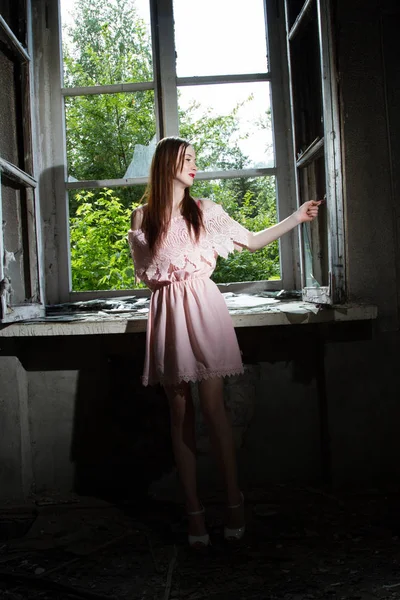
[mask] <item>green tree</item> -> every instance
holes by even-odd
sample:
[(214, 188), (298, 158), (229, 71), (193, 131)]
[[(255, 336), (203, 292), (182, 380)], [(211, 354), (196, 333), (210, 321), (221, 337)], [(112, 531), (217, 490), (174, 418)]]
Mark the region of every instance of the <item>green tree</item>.
[[(126, 208), (114, 190), (104, 189), (95, 194), (91, 191), (82, 192), (76, 195), (77, 206), (76, 215), (71, 218), (70, 225), (72, 280), (74, 290), (91, 290), (128, 289), (133, 287), (134, 271), (127, 241), (127, 232), (130, 213), (135, 204), (130, 208)], [(279, 263), (278, 244), (276, 242), (253, 254), (248, 252), (234, 253), (226, 259), (218, 259), (213, 278), (217, 283), (240, 281), (252, 281), (262, 279), (271, 279), (279, 277)], [(212, 190), (210, 186), (208, 196), (221, 203), (222, 198), (225, 210), (236, 220), (250, 230), (258, 231), (273, 224), (274, 220), (264, 211), (260, 211), (254, 217), (254, 202), (264, 202), (261, 191), (257, 199), (250, 191), (239, 206), (232, 191), (224, 190), (215, 183)], [(274, 183), (267, 179), (265, 185), (272, 187)]]
[(127, 242), (127, 225), (130, 215), (130, 209), (125, 208), (120, 200), (112, 189), (102, 189), (94, 201), (94, 192), (88, 191), (77, 195), (76, 199), (78, 204), (75, 216), (71, 218), (70, 223), (72, 282), (74, 290), (93, 290), (130, 289), (134, 278), (134, 270)]
[[(64, 77), (65, 86), (80, 87), (121, 83), (150, 81), (153, 77), (151, 46), (145, 23), (137, 14), (134, 0), (115, 0), (108, 2), (101, 0), (78, 0), (75, 8), (76, 16), (74, 26), (66, 29), (66, 41), (63, 48), (65, 72)], [(154, 105), (154, 92), (150, 91), (75, 96), (66, 99), (67, 153), (69, 174), (79, 180), (119, 178), (123, 176), (131, 161), (136, 144), (147, 145), (156, 133)], [(135, 190), (131, 190), (126, 203), (135, 199)]]

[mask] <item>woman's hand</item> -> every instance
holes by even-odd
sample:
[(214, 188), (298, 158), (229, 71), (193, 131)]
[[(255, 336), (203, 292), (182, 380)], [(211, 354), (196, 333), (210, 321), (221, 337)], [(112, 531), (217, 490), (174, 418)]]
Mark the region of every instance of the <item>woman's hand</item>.
[(298, 224), (305, 222), (310, 222), (314, 220), (318, 216), (318, 212), (319, 206), (322, 201), (311, 200), (306, 202), (299, 207), (297, 211), (293, 214), (297, 220)]
[(323, 200), (317, 201), (311, 200), (301, 205), (298, 210), (282, 221), (277, 224), (256, 233), (248, 232), (249, 237), (246, 247), (252, 252), (259, 250), (288, 232), (301, 223), (313, 221), (317, 217), (319, 205), (323, 202)]

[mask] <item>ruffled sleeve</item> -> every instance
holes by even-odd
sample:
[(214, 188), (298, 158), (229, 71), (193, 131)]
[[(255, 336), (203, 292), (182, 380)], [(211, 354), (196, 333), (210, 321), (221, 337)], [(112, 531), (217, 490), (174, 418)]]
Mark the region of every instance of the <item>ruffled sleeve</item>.
[(225, 258), (236, 249), (241, 249), (248, 246), (249, 236), (252, 234), (243, 226), (230, 217), (219, 204), (215, 204), (204, 211), (203, 216), (206, 233), (208, 238), (217, 254)]
[(134, 264), (136, 277), (143, 281), (144, 275), (148, 266), (151, 261), (151, 258), (144, 234), (140, 229), (128, 231), (128, 240), (131, 254)]

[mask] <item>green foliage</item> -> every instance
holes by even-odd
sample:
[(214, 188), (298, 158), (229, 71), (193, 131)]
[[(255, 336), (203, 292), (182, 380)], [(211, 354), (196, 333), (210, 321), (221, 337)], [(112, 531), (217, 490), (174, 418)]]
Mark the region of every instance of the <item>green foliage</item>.
[(77, 0), (75, 6), (75, 14), (74, 25), (65, 31), (69, 40), (64, 46), (64, 86), (82, 85), (83, 86), (148, 81), (152, 80), (153, 76), (151, 45), (145, 22), (138, 16), (135, 0), (110, 0), (106, 2), (102, 0)]
[[(74, 290), (94, 290), (127, 289), (134, 287), (143, 287), (143, 283), (134, 285), (134, 270), (127, 240), (131, 210), (137, 206), (134, 202), (130, 208), (126, 208), (114, 190), (104, 188), (96, 193), (89, 191), (76, 194), (77, 207), (75, 216), (71, 218), (70, 225), (72, 280)], [(219, 259), (213, 277), (215, 282), (251, 281), (261, 279), (269, 279), (279, 277), (279, 259), (277, 242), (253, 254), (245, 250), (240, 253), (236, 252), (226, 259)], [(224, 199), (223, 205), (225, 210), (236, 220), (250, 230), (257, 231), (274, 224), (267, 213), (257, 212), (253, 206), (258, 202), (265, 203), (261, 191), (257, 198), (250, 192), (246, 194), (242, 204), (238, 205), (232, 192), (227, 191), (222, 194)], [(213, 196), (216, 201), (220, 201), (221, 187), (216, 183)]]
[[(130, 163), (136, 144), (147, 145), (156, 133), (154, 102), (154, 92), (150, 90), (141, 92), (75, 96), (66, 99), (67, 153), (69, 174), (80, 180), (122, 178)], [(65, 71), (64, 86), (88, 86), (147, 81), (153, 78), (150, 40), (143, 20), (138, 17), (134, 0), (115, 0), (108, 2), (101, 0), (78, 0), (75, 10), (78, 16), (73, 27), (66, 30), (68, 42), (63, 49)]]
[(70, 219), (72, 282), (74, 290), (93, 290), (130, 289), (134, 278), (134, 270), (127, 240), (127, 234), (131, 211), (135, 206), (127, 209), (111, 189), (102, 189), (97, 198), (93, 202), (94, 192), (88, 191), (76, 195), (77, 206), (76, 215)]
[(246, 158), (241, 151), (237, 142), (233, 141), (238, 128), (236, 117), (240, 104), (228, 115), (214, 116), (210, 107), (202, 107), (194, 101), (186, 110), (179, 113), (180, 136), (190, 141), (196, 150), (196, 162), (200, 170), (213, 170), (240, 169), (246, 166)]
[[(200, 197), (207, 197), (222, 205), (225, 211), (235, 220), (251, 231), (259, 231), (275, 224), (276, 220), (275, 186), (273, 177), (251, 179), (227, 180), (220, 182), (204, 182), (196, 183), (196, 195)], [(267, 279), (276, 279), (280, 277), (279, 249), (278, 242), (274, 242), (261, 250), (251, 253), (245, 250), (231, 254), (227, 259), (218, 258), (217, 266), (211, 278), (217, 283), (252, 281)]]
[[(279, 254), (279, 249), (278, 242), (274, 242), (266, 247), (254, 253), (251, 253), (245, 250), (231, 254), (227, 259), (218, 258), (217, 265), (212, 278), (217, 283), (221, 283), (251, 281), (266, 279), (276, 279), (280, 277)], [(255, 212), (255, 206), (257, 199), (252, 191), (248, 191), (245, 195), (240, 205), (234, 201), (224, 202), (224, 208), (230, 215), (230, 216), (249, 230), (256, 232), (271, 226), (275, 221), (269, 212), (263, 211)]]

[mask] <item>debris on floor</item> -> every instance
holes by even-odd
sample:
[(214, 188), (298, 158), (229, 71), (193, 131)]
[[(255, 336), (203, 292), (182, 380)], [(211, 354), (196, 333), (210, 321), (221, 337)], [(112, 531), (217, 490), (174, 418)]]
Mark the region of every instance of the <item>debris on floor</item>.
[(95, 498), (52, 494), (35, 498), (29, 507), (0, 507), (0, 598), (10, 600), (63, 600), (74, 598), (133, 600), (276, 600), (400, 600), (400, 490), (369, 490), (335, 493), (317, 488), (283, 485), (245, 490), (246, 506), (246, 535), (240, 543), (223, 542), (224, 507), (220, 497), (215, 494), (203, 497), (212, 544), (209, 548), (199, 551), (189, 550), (186, 539), (186, 524), (181, 506), (173, 502), (149, 499), (146, 505), (136, 506), (111, 504)]

